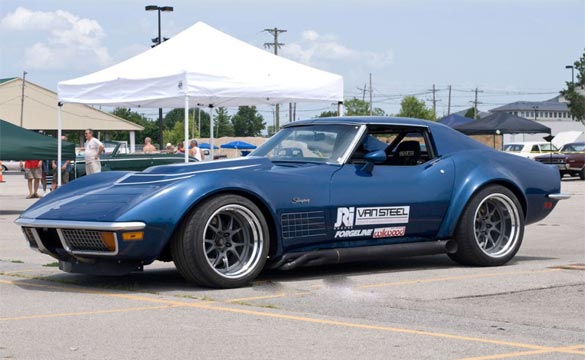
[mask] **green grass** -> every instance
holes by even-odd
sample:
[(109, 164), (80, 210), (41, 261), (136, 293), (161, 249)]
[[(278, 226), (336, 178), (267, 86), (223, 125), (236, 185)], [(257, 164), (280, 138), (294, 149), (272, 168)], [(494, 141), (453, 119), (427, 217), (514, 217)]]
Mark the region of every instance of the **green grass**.
[(58, 267), (59, 265), (59, 263), (57, 262), (51, 262), (53, 263), (48, 263), (41, 266), (48, 267)]
[(11, 263), (20, 263), (18, 264), (23, 263), (24, 263), (24, 261), (18, 260), (10, 260)]

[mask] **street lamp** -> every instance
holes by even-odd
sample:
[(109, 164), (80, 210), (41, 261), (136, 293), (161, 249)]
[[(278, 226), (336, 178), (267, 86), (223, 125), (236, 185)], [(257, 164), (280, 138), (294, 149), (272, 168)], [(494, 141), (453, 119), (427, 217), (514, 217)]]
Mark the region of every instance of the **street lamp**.
[[(148, 5), (144, 7), (146, 11), (158, 11), (158, 37), (151, 41), (155, 44), (151, 46), (153, 47), (159, 45), (163, 42), (167, 40), (167, 38), (162, 39), (161, 32), (161, 12), (171, 12), (175, 9), (171, 6), (164, 6), (152, 5)], [(163, 127), (162, 108), (159, 108), (159, 150), (163, 150)]]
[(574, 66), (572, 65), (566, 65), (565, 68), (567, 69), (571, 69), (572, 77), (572, 82), (571, 82), (574, 86)]

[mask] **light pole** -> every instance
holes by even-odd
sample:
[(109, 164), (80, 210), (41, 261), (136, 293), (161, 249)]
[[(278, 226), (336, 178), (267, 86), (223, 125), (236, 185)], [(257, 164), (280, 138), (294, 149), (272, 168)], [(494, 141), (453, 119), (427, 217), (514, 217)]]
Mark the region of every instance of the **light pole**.
[[(171, 6), (164, 6), (152, 5), (148, 5), (144, 7), (146, 11), (158, 11), (158, 37), (151, 41), (155, 44), (151, 46), (154, 47), (161, 44), (162, 42), (167, 40), (165, 37), (163, 40), (161, 33), (161, 12), (171, 12), (175, 9)], [(163, 125), (162, 108), (159, 108), (159, 133), (158, 137), (159, 143), (159, 150), (163, 150)]]
[(574, 66), (572, 65), (566, 65), (565, 68), (567, 69), (571, 69), (572, 76), (572, 80), (571, 82), (574, 86)]

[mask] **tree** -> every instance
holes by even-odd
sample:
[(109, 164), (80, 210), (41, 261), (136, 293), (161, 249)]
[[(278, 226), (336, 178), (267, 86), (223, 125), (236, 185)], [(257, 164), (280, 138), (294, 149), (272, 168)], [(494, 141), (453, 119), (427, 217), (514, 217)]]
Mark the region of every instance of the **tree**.
[[(362, 116), (366, 116), (370, 115), (370, 103), (359, 99), (354, 97), (354, 98), (345, 101), (344, 103), (345, 111), (345, 115), (350, 116), (356, 116), (360, 115)], [(373, 115), (378, 116), (386, 116), (385, 112), (379, 108), (373, 108)]]
[[(144, 130), (140, 132), (137, 132), (136, 139), (136, 143), (143, 143), (145, 137), (151, 137), (154, 145), (158, 140), (158, 122), (150, 120), (143, 115), (130, 109), (126, 108), (117, 108), (111, 113), (114, 115), (137, 124), (143, 126)], [(129, 141), (129, 131), (114, 131), (112, 134), (112, 140), (125, 141)]]
[[(175, 108), (166, 114), (163, 119), (163, 129), (169, 130), (173, 129), (176, 123), (180, 121), (184, 123), (184, 115), (185, 113), (184, 108)], [(163, 134), (163, 136), (166, 141), (166, 136), (165, 138)]]
[(580, 59), (573, 64), (574, 68), (572, 70), (576, 72), (576, 82), (566, 82), (567, 85), (567, 89), (562, 90), (561, 93), (568, 102), (569, 112), (575, 121), (579, 121), (585, 124), (585, 50)]
[(176, 121), (172, 129), (167, 129), (163, 130), (163, 138), (164, 138), (166, 142), (169, 142), (174, 145), (185, 140), (184, 133), (184, 121)]
[(472, 107), (468, 109), (464, 115), (464, 117), (465, 117), (472, 119), (476, 119), (475, 109), (476, 108)]
[(430, 120), (436, 120), (432, 110), (427, 108), (424, 101), (420, 100), (413, 96), (407, 96), (403, 98), (401, 104), (401, 108), (398, 117), (406, 117), (423, 119)]
[(216, 132), (216, 137), (233, 136), (234, 134), (234, 128), (231, 122), (231, 118), (228, 114), (227, 109), (223, 107), (216, 108), (216, 113), (214, 121)]
[(338, 116), (338, 112), (336, 111), (326, 111), (324, 112), (323, 112), (317, 116), (318, 118), (331, 117), (336, 117)]
[(232, 117), (232, 122), (235, 136), (260, 136), (262, 131), (266, 125), (262, 116), (263, 115), (258, 114), (255, 106), (240, 106), (237, 113)]
[[(195, 108), (194, 111), (195, 120), (196, 128), (200, 128), (200, 132), (199, 136), (203, 138), (208, 138), (210, 137), (210, 133), (209, 128), (210, 130), (209, 112), (202, 108)], [(200, 120), (201, 124), (199, 126), (198, 122)]]

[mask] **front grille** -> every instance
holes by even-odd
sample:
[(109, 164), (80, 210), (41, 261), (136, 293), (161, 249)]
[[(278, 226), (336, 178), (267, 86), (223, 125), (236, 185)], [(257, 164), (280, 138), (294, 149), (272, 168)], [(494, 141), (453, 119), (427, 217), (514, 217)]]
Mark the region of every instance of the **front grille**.
[(284, 239), (293, 238), (305, 237), (322, 236), (326, 235), (325, 216), (323, 211), (315, 211), (311, 212), (307, 212), (285, 213), (281, 215), (282, 235)]
[(98, 252), (111, 252), (106, 246), (99, 231), (75, 229), (63, 229), (61, 232), (65, 242), (71, 251)]
[(29, 246), (36, 248), (38, 247), (36, 243), (34, 233), (32, 232), (37, 231), (31, 228), (23, 227), (22, 229), (24, 234), (26, 238), (29, 243)]

